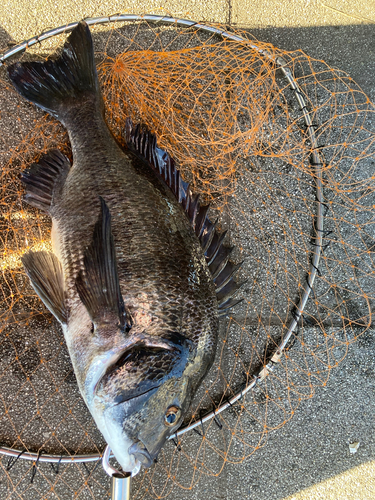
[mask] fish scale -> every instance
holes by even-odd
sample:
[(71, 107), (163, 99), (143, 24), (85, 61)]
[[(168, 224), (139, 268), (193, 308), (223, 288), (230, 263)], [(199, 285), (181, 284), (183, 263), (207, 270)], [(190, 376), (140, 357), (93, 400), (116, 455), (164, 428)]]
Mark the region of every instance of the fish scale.
[[(25, 201), (49, 214), (52, 219), (52, 252), (28, 252), (21, 258), (32, 285), (45, 304), (61, 323), (80, 391), (97, 425), (124, 470), (135, 473), (143, 466), (149, 467), (166, 441), (180, 426), (198, 387), (213, 363), (218, 336), (218, 314), (237, 302), (233, 297), (239, 287), (233, 279), (233, 266), (226, 264), (231, 250), (223, 245), (224, 235), (219, 234), (207, 216), (207, 210), (182, 179), (171, 157), (157, 146), (156, 137), (127, 120), (125, 127), (127, 149), (120, 148), (103, 119), (104, 110), (95, 66), (92, 39), (87, 26), (83, 21), (72, 31), (59, 58), (43, 62), (17, 63), (9, 67), (9, 75), (16, 89), (25, 97), (59, 119), (67, 129), (72, 149), (73, 165), (57, 150), (51, 151), (22, 175), (26, 188)], [(217, 295), (215, 279), (221, 284)]]

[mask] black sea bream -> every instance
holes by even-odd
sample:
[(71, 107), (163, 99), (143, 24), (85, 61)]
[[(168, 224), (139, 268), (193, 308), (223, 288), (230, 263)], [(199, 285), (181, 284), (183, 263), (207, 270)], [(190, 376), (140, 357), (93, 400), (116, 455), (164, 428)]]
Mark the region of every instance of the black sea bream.
[(237, 303), (233, 296), (238, 287), (232, 277), (237, 268), (228, 259), (230, 250), (222, 245), (223, 235), (219, 235), (207, 217), (207, 206), (203, 207), (180, 176), (168, 154), (157, 147), (155, 137), (126, 121), (127, 149), (120, 148), (103, 119), (103, 106), (95, 64), (91, 35), (86, 23), (81, 22), (71, 33), (59, 58), (42, 62), (17, 63), (9, 67), (9, 76), (20, 94), (57, 118), (68, 130), (73, 156), (73, 164), (59, 151), (53, 150), (23, 173), (22, 179), (26, 187), (25, 201), (49, 214), (52, 219), (52, 252), (28, 252), (23, 257), (23, 264), (37, 294), (62, 325), (80, 391), (97, 425), (124, 470), (135, 473), (142, 465), (149, 467), (166, 441), (180, 426), (197, 388), (213, 362), (216, 350), (219, 313)]

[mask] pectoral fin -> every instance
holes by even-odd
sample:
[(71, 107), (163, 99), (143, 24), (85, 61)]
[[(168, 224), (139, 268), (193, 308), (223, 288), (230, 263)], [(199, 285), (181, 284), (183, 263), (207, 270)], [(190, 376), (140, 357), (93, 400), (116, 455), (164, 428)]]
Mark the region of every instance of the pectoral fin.
[(36, 292), (45, 305), (61, 324), (67, 323), (67, 314), (65, 306), (64, 279), (62, 267), (60, 262), (56, 256), (51, 252), (41, 251), (35, 252), (31, 251), (23, 255), (21, 259), (33, 287)]
[(86, 308), (95, 326), (96, 327), (110, 324), (114, 326), (119, 323), (120, 328), (124, 330), (129, 329), (131, 325), (130, 315), (126, 313), (120, 289), (117, 269), (117, 265), (114, 242), (111, 230), (111, 216), (108, 207), (101, 197), (101, 208), (99, 219), (95, 225), (92, 242), (85, 252), (83, 261), (84, 269), (80, 271), (76, 279), (76, 287), (81, 300)]

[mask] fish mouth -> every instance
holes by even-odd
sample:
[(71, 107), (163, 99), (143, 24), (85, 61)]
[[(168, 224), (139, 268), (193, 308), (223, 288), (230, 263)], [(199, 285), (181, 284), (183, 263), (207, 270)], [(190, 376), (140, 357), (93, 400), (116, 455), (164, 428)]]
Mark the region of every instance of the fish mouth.
[(137, 460), (146, 468), (150, 467), (154, 462), (156, 459), (157, 454), (154, 456), (151, 455), (145, 446), (141, 441), (138, 441), (131, 446), (129, 447), (128, 452), (129, 454), (134, 456), (136, 460)]

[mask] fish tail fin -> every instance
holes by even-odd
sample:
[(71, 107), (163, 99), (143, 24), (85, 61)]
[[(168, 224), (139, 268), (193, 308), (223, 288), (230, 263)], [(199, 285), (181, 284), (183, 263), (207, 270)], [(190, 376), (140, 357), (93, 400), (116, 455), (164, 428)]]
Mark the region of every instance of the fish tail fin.
[(100, 90), (94, 58), (93, 42), (89, 28), (85, 22), (81, 21), (72, 31), (65, 44), (61, 55), (55, 59), (49, 59), (44, 62), (19, 62), (9, 66), (8, 71), (11, 80), (17, 91), (25, 98), (62, 121), (63, 115), (67, 107), (75, 107), (77, 99), (81, 99), (89, 94), (100, 96)]

